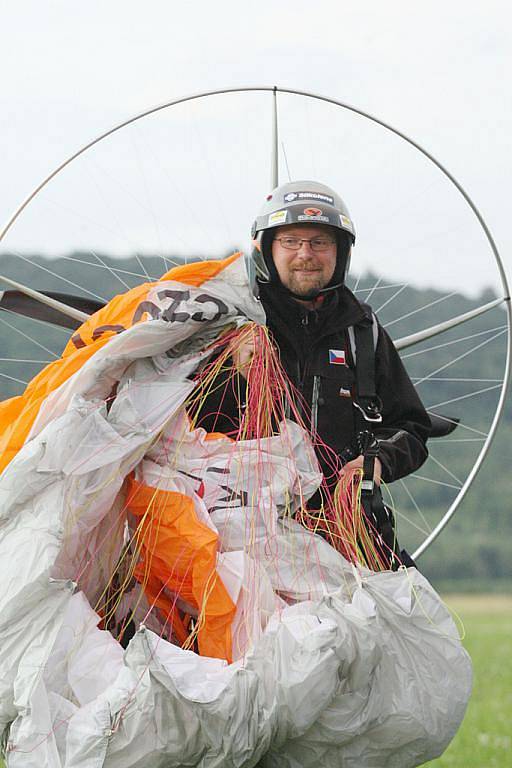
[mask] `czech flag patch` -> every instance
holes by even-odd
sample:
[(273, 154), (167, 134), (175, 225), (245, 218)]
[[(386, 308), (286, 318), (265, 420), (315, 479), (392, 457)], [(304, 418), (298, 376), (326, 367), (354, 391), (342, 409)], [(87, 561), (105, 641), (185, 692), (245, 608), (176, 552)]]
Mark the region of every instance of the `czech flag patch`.
[(346, 363), (345, 354), (345, 350), (329, 349), (329, 363), (335, 365), (345, 365)]

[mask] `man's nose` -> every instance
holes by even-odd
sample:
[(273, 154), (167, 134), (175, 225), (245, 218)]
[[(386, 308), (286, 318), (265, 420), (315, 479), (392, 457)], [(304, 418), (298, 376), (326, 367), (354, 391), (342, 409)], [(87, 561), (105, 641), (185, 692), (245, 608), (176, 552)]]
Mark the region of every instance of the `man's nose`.
[(298, 252), (301, 255), (311, 255), (313, 252), (311, 246), (311, 244), (309, 240), (302, 240), (300, 244), (300, 246)]

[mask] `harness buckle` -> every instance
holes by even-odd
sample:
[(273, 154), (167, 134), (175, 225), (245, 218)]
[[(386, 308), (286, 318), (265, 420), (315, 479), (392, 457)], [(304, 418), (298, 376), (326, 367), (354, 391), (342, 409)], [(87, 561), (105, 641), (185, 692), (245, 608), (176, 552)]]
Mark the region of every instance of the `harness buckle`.
[(382, 423), (382, 416), (381, 412), (382, 408), (382, 401), (377, 395), (375, 398), (367, 399), (361, 397), (362, 403), (360, 403), (353, 399), (353, 404), (361, 413), (365, 421), (372, 423)]

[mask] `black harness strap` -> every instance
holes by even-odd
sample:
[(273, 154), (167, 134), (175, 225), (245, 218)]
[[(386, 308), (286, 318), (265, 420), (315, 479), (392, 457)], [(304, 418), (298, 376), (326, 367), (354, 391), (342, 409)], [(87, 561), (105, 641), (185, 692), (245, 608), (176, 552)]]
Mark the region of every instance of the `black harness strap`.
[(382, 423), (382, 402), (376, 391), (375, 362), (375, 341), (373, 320), (368, 317), (368, 320), (354, 326), (355, 356), (354, 351), (356, 379), (353, 403), (358, 413), (359, 425), (361, 429), (371, 429), (374, 424)]
[(416, 566), (406, 550), (400, 550), (395, 531), (395, 522), (392, 510), (384, 504), (380, 488), (376, 487), (373, 479), (375, 463), (379, 450), (379, 444), (373, 433), (374, 427), (382, 422), (382, 402), (376, 392), (376, 359), (375, 354), (378, 336), (378, 324), (373, 313), (360, 323), (349, 328), (348, 332), (350, 347), (355, 368), (355, 384), (352, 395), (355, 412), (355, 443), (347, 449), (346, 455), (341, 457), (345, 462), (359, 455), (363, 455), (363, 477), (361, 489), (361, 501), (376, 546), (383, 560), (388, 561), (390, 569), (395, 570), (401, 565)]
[(374, 427), (382, 422), (382, 402), (376, 391), (375, 357), (377, 324), (373, 316), (353, 327), (353, 334), (349, 333), (352, 342), (352, 355), (355, 365), (355, 390), (353, 394), (353, 404), (356, 409), (355, 419), (357, 448), (359, 455), (363, 455), (363, 476), (361, 488), (361, 501), (369, 522), (377, 533), (376, 544), (383, 558), (389, 561), (389, 567), (396, 568), (400, 561), (396, 559), (400, 551), (396, 540), (394, 519), (392, 513), (383, 502), (380, 488), (375, 486), (374, 479), (375, 460), (379, 451), (379, 445), (373, 434)]

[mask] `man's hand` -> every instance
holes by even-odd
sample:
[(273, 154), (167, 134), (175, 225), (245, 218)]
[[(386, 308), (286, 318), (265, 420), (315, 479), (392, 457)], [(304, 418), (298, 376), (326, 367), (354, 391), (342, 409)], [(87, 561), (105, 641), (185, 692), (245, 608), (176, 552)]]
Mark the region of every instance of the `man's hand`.
[(255, 350), (255, 337), (252, 333), (248, 338), (241, 341), (237, 339), (232, 343), (230, 351), (234, 366), (239, 374), (246, 378), (252, 361)]
[[(363, 469), (364, 457), (361, 455), (356, 458), (346, 463), (343, 468), (340, 474), (342, 478), (346, 475), (348, 471), (352, 471), (358, 469)], [(377, 486), (379, 486), (381, 482), (382, 465), (379, 459), (375, 457), (374, 468), (374, 475), (373, 479)]]

